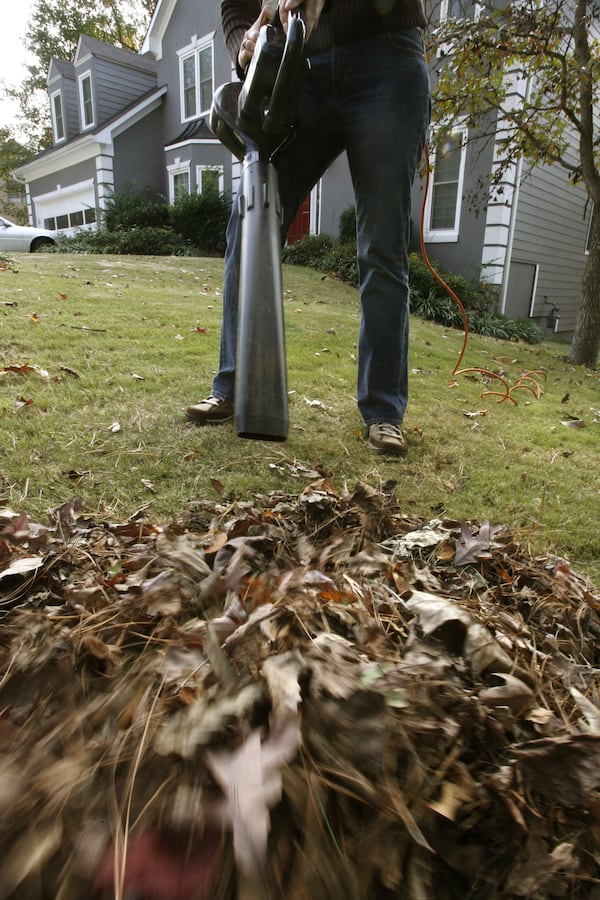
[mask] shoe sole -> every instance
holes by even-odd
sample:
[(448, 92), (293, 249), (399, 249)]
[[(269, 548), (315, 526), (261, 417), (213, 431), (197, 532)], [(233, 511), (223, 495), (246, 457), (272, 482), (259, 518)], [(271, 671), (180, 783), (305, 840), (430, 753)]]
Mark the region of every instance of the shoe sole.
[(387, 446), (382, 443), (377, 443), (368, 437), (367, 442), (371, 448), (375, 450), (379, 454), (395, 456), (405, 456), (408, 451), (408, 447), (405, 443), (401, 448), (395, 448), (393, 445)]
[(229, 416), (211, 419), (212, 418), (204, 418), (197, 417), (186, 412), (186, 419), (193, 424), (200, 426), (211, 426), (224, 424), (233, 420), (233, 414)]
[(407, 452), (407, 448), (397, 450), (389, 448), (384, 448), (376, 445), (369, 441), (370, 446), (380, 455), (385, 455), (398, 457), (402, 457), (406, 456)]

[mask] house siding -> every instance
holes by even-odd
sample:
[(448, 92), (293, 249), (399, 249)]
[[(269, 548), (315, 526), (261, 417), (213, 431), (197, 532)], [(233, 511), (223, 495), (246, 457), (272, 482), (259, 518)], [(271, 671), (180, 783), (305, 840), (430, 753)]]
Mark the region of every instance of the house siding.
[[(475, 283), (486, 276), (485, 268), (482, 268), (488, 193), (485, 187), (493, 156), (493, 142), (474, 139), (468, 142), (465, 169), (465, 182), (462, 195), (458, 240), (447, 243), (439, 242), (425, 243), (428, 256), (443, 267), (456, 273)], [(424, 200), (425, 180), (423, 163), (413, 191), (412, 232), (412, 249), (418, 250), (421, 211)]]
[(219, 4), (203, 4), (200, 15), (197, 3), (192, 0), (179, 0), (175, 13), (172, 17), (163, 39), (162, 58), (157, 62), (160, 82), (170, 85), (165, 110), (165, 143), (170, 144), (181, 132), (183, 127), (180, 104), (180, 80), (178, 52), (191, 44), (194, 37), (201, 39), (214, 32), (214, 47), (213, 68), (214, 87), (231, 80), (231, 62), (222, 38)]
[[(586, 208), (586, 190), (581, 186), (568, 185), (564, 171), (557, 166), (537, 166), (521, 183), (511, 259), (515, 263), (537, 264), (539, 268), (532, 317), (543, 327), (553, 304), (558, 307), (560, 320), (556, 333), (564, 340), (572, 335), (581, 295), (581, 281), (586, 259), (585, 246), (590, 210)], [(507, 298), (506, 311), (510, 316), (510, 298)]]
[[(148, 199), (164, 199), (164, 158), (162, 146), (157, 136), (162, 134), (163, 109), (158, 108), (131, 127), (114, 138), (114, 157), (113, 161), (114, 189), (115, 193), (123, 193), (130, 190), (147, 192)], [(144, 147), (144, 152), (140, 153), (140, 147)]]
[(95, 106), (95, 115), (94, 128), (108, 121), (117, 115), (124, 109), (156, 85), (156, 75), (152, 73), (142, 72), (130, 66), (125, 66), (109, 61), (93, 57), (84, 59), (75, 65), (77, 78), (89, 70), (92, 77), (92, 88)]
[[(50, 195), (55, 195), (57, 201), (60, 205), (62, 194), (68, 195), (71, 186), (95, 180), (96, 176), (96, 167), (94, 158), (84, 162), (74, 165), (55, 174), (51, 174), (34, 180), (28, 185), (28, 195), (30, 207), (30, 217), (33, 224), (39, 227), (44, 227), (44, 200)], [(97, 195), (94, 191), (94, 202), (97, 206)]]

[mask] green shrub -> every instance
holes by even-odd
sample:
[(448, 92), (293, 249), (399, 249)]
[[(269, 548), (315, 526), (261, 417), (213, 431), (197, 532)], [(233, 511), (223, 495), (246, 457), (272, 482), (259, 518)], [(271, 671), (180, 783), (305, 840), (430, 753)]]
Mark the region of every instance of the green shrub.
[[(495, 303), (495, 297), (493, 291), (489, 286), (475, 285), (464, 277), (445, 270), (436, 262), (432, 262), (432, 267), (439, 276), (457, 296), (466, 309), (472, 309), (481, 314), (487, 311), (491, 311)], [(412, 253), (409, 259), (411, 289), (425, 298), (431, 294), (440, 298), (448, 296), (446, 289), (440, 284), (423, 259), (417, 253)]]
[(202, 193), (186, 194), (181, 195), (169, 210), (170, 226), (186, 241), (206, 254), (224, 253), (226, 228), (231, 209), (231, 202), (228, 196), (211, 188)]
[(326, 253), (330, 251), (334, 244), (334, 239), (330, 236), (326, 234), (314, 235), (304, 237), (290, 245), (283, 248), (282, 257), (283, 261), (293, 265), (309, 267), (322, 271), (322, 262)]
[(172, 228), (141, 227), (123, 231), (110, 232), (104, 229), (97, 231), (80, 232), (72, 237), (64, 239), (64, 249), (70, 252), (74, 252), (119, 254), (168, 256), (173, 255), (191, 255), (192, 249)]
[(164, 202), (160, 202), (150, 197), (143, 191), (137, 194), (132, 194), (128, 191), (121, 194), (113, 194), (108, 197), (106, 209), (102, 212), (101, 227), (111, 233), (129, 230), (133, 228), (163, 228), (169, 226), (169, 206)]
[(356, 243), (354, 241), (344, 244), (334, 242), (330, 248), (324, 251), (321, 261), (321, 270), (336, 276), (343, 281), (357, 286), (359, 282), (359, 278), (358, 263), (356, 253)]
[[(541, 339), (541, 332), (537, 325), (529, 320), (515, 320), (496, 313), (487, 313), (481, 314), (474, 310), (465, 309), (468, 331), (503, 340), (523, 341), (530, 344), (538, 343)], [(465, 324), (461, 310), (450, 296), (440, 296), (432, 292), (425, 298), (411, 288), (411, 312), (421, 318), (436, 322), (442, 325), (463, 330)]]
[(354, 206), (350, 206), (344, 210), (340, 216), (339, 223), (339, 231), (338, 238), (341, 244), (346, 244), (354, 241), (356, 244), (356, 210)]
[(165, 227), (140, 227), (118, 234), (118, 249), (113, 251), (121, 254), (166, 256), (171, 255), (185, 255), (190, 252), (190, 248), (186, 241), (171, 228)]
[(118, 242), (117, 236), (103, 229), (96, 231), (80, 231), (69, 237), (63, 237), (62, 242), (63, 249), (67, 252), (74, 252), (95, 254), (110, 253), (115, 253)]

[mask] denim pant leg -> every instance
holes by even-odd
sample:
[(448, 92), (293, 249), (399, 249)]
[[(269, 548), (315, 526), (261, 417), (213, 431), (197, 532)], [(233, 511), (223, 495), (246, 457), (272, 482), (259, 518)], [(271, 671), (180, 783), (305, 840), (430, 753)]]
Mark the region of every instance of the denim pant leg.
[[(340, 152), (347, 149), (356, 197), (362, 318), (359, 342), (358, 403), (364, 422), (386, 421), (401, 422), (407, 402), (408, 278), (407, 246), (410, 217), (410, 188), (423, 147), (429, 114), (429, 83), (418, 29), (410, 29), (391, 36), (387, 34), (356, 41), (314, 57), (298, 113), (295, 138), (276, 160), (284, 215), (282, 242), (301, 202)], [(234, 393), (241, 225), (235, 202), (227, 230), (220, 367), (212, 385), (214, 395), (232, 399)]]
[(408, 338), (409, 320), (408, 249), (411, 209), (411, 188), (424, 145), (430, 112), (429, 80), (419, 30), (407, 29), (380, 35), (340, 47), (340, 77), (343, 88), (345, 141), (356, 199), (361, 314), (357, 390), (357, 402), (365, 425), (381, 422), (401, 424), (408, 400)]
[[(279, 189), (283, 212), (283, 219), (281, 239), (283, 246), (289, 227), (301, 204), (327, 168), (343, 150), (341, 119), (335, 103), (332, 88), (332, 50), (312, 58), (310, 70), (298, 111), (294, 136), (287, 146), (277, 154), (274, 163), (278, 173)], [(219, 370), (213, 381), (212, 392), (217, 397), (230, 399), (234, 398), (241, 240), (242, 232), (236, 197), (227, 228), (227, 246), (224, 263), (225, 269)]]
[(238, 201), (235, 197), (226, 232), (226, 248), (224, 264), (223, 309), (220, 342), (219, 370), (213, 381), (211, 393), (221, 399), (234, 399), (237, 329), (241, 237), (241, 220), (238, 214)]

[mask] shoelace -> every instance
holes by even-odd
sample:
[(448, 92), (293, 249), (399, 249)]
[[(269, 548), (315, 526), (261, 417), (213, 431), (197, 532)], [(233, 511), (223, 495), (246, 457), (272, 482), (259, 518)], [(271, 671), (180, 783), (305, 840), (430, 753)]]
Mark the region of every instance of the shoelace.
[(401, 427), (392, 423), (378, 423), (377, 428), (382, 436), (393, 437), (397, 438), (402, 436)]

